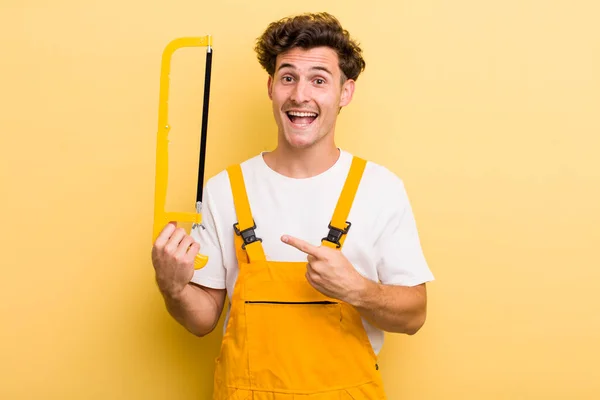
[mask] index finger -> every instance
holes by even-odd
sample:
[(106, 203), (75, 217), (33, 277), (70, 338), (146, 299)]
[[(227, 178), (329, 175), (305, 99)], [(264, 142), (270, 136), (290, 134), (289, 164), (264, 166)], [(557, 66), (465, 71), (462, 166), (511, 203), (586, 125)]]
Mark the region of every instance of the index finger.
[(155, 245), (159, 247), (165, 245), (169, 239), (170, 237), (177, 227), (177, 222), (175, 221), (170, 221), (162, 230), (155, 241)]
[(317, 257), (321, 254), (321, 248), (313, 245), (301, 239), (297, 238), (288, 235), (284, 235), (280, 238), (283, 242), (290, 245), (307, 254)]

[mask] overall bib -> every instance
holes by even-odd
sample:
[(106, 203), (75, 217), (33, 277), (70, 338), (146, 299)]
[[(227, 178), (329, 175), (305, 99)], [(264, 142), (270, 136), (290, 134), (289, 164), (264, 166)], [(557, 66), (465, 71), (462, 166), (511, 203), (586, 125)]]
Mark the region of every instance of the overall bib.
[[(232, 297), (228, 321), (215, 368), (213, 400), (384, 400), (385, 396), (376, 358), (358, 312), (350, 305), (320, 293), (309, 284), (305, 278), (307, 262), (266, 261), (260, 238), (255, 235), (256, 226), (251, 213), (240, 164), (228, 168), (238, 223), (234, 225), (236, 253), (239, 265), (239, 271)], [(329, 234), (321, 241), (323, 245), (340, 250), (351, 224), (346, 221), (366, 163), (355, 156), (329, 227)]]

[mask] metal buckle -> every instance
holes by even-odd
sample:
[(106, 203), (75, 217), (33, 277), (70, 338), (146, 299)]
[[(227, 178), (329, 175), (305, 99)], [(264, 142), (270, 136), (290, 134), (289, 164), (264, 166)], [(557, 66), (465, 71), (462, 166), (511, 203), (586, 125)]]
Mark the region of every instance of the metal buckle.
[(255, 221), (252, 227), (240, 231), (238, 227), (239, 223), (233, 224), (234, 231), (237, 235), (242, 237), (243, 241), (242, 247), (245, 251), (246, 246), (257, 241), (262, 242), (262, 238), (257, 238), (255, 232), (256, 226)]
[(343, 235), (347, 234), (351, 226), (350, 222), (346, 221), (347, 227), (343, 230), (342, 230), (331, 225), (331, 222), (328, 226), (329, 230), (327, 237), (323, 238), (322, 241), (325, 240), (330, 242), (334, 244), (336, 244), (336, 248), (340, 248), (341, 247), (340, 240)]

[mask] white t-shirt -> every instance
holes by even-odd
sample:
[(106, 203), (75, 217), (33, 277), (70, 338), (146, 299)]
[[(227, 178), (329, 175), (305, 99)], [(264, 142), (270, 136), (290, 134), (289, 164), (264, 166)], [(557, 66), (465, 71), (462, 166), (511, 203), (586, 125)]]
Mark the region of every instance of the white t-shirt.
[[(414, 286), (434, 279), (423, 255), (413, 214), (403, 183), (397, 176), (384, 167), (368, 161), (347, 220), (352, 224), (341, 250), (359, 273), (372, 280), (387, 284)], [(280, 240), (282, 234), (289, 234), (318, 246), (326, 233), (352, 161), (352, 154), (340, 149), (340, 157), (330, 169), (316, 176), (304, 179), (286, 177), (272, 170), (264, 161), (262, 153), (242, 163), (241, 166), (252, 214), (257, 226), (255, 231), (262, 243), (267, 260), (299, 262), (306, 261), (307, 255)], [(192, 282), (212, 288), (226, 288), (230, 300), (238, 273), (238, 263), (235, 255), (233, 225), (237, 221), (228, 174), (223, 171), (207, 181), (204, 192), (202, 210), (203, 226), (192, 230), (191, 235), (201, 245), (200, 252), (210, 258), (207, 265), (193, 274)], [(376, 355), (380, 351), (385, 333), (362, 320)]]

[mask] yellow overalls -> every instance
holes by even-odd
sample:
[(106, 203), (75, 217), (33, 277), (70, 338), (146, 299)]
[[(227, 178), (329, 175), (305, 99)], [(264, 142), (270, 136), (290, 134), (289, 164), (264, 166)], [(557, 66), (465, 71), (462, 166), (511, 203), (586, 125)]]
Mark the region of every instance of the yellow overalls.
[[(350, 305), (322, 294), (312, 287), (306, 279), (306, 262), (267, 261), (259, 238), (253, 233), (256, 226), (252, 217), (240, 165), (235, 165), (228, 169), (238, 222), (234, 225), (236, 252), (239, 265), (239, 271), (232, 297), (230, 312), (219, 356), (216, 361), (213, 400), (380, 400), (385, 398), (376, 358), (358, 312)], [(340, 249), (350, 225), (346, 220), (366, 163), (363, 159), (355, 157), (331, 221), (329, 235), (322, 240), (322, 245)]]

